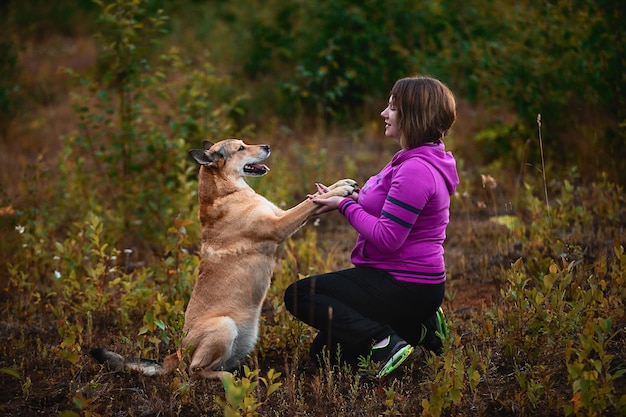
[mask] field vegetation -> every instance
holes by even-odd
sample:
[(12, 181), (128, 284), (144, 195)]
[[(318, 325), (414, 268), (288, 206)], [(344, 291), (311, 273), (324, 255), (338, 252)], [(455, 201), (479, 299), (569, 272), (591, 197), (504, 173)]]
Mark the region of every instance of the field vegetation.
[[(0, 414), (10, 416), (256, 416), (579, 416), (626, 416), (626, 155), (625, 9), (616, 1), (493, 2), (488, 0), (415, 2), (251, 0), (244, 5), (223, 1), (63, 0), (44, 2), (25, 0), (0, 4), (0, 335)], [(458, 159), (462, 185), (453, 199), (445, 250), (449, 278), (444, 306), (451, 330), (440, 357), (419, 350), (389, 378), (373, 382), (356, 369), (314, 365), (307, 352), (315, 331), (290, 317), (282, 302), (283, 290), (297, 278), (348, 266), (355, 233), (337, 212), (314, 219), (280, 247), (277, 266), (265, 305), (258, 345), (233, 377), (220, 382), (198, 379), (183, 366), (173, 375), (160, 377), (111, 372), (88, 356), (91, 347), (105, 347), (131, 357), (160, 358), (176, 350), (182, 338), (183, 314), (198, 271), (197, 167), (186, 155), (202, 141), (235, 137), (272, 146), (269, 175), (249, 181), (253, 188), (284, 208), (295, 204), (315, 189), (313, 184), (350, 176), (362, 184), (394, 154), (397, 145), (383, 136), (379, 113), (396, 78), (425, 73), (445, 81), (458, 96), (458, 121), (446, 144)]]

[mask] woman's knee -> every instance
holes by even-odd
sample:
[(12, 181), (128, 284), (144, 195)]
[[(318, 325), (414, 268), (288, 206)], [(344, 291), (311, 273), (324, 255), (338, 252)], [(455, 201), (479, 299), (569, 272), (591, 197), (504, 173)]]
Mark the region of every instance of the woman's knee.
[(299, 311), (304, 311), (302, 307), (305, 304), (309, 304), (314, 291), (312, 289), (314, 285), (315, 278), (308, 277), (294, 282), (287, 287), (283, 297), (285, 305), (288, 311), (296, 317), (300, 317)]

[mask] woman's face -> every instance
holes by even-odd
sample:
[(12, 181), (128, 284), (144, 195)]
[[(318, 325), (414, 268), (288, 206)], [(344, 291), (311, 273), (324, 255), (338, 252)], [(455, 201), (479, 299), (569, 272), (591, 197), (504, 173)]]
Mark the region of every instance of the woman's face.
[(382, 116), (385, 122), (385, 136), (399, 140), (400, 138), (400, 132), (397, 123), (397, 110), (393, 103), (393, 98), (392, 95), (389, 99), (388, 106), (381, 112), (381, 116)]

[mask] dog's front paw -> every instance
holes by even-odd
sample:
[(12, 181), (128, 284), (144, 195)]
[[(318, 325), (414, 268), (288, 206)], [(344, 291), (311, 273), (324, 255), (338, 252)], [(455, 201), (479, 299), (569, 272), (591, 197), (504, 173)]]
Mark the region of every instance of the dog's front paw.
[(330, 194), (337, 196), (346, 197), (350, 196), (354, 193), (356, 192), (356, 188), (354, 186), (350, 185), (341, 185), (336, 187), (330, 191)]
[(330, 186), (329, 187), (330, 189), (334, 189), (340, 187), (347, 186), (352, 187), (353, 190), (357, 188), (358, 184), (355, 180), (349, 179), (343, 179), (338, 181)]

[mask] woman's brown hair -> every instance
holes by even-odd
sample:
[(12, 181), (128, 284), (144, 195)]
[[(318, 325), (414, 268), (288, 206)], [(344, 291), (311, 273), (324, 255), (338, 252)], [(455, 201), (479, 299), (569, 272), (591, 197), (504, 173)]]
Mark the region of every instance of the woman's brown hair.
[(398, 125), (400, 133), (400, 143), (403, 148), (408, 149), (417, 147), (425, 143), (437, 143), (447, 135), (456, 118), (456, 102), (453, 94), (447, 86), (438, 80), (428, 77), (407, 77), (397, 81), (391, 91), (391, 100), (398, 113)]

